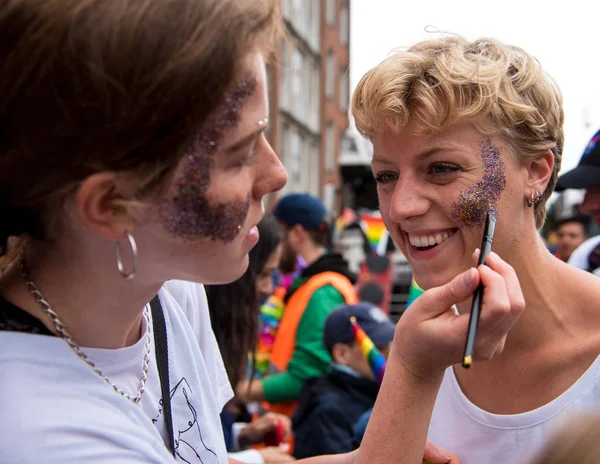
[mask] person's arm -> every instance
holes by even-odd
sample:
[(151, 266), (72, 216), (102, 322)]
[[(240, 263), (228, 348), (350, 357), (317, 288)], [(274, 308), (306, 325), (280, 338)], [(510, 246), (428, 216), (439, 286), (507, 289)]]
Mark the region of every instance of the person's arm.
[(286, 371), (269, 376), (262, 380), (256, 379), (249, 384), (245, 381), (239, 384), (235, 394), (245, 402), (260, 401), (266, 400), (272, 403), (277, 403), (295, 400), (300, 397), (303, 384), (307, 379), (320, 376), (327, 371), (330, 361), (330, 356), (323, 344), (322, 340), (324, 324), (328, 314), (335, 308), (344, 302), (342, 295), (330, 284), (317, 290), (312, 296), (300, 320), (296, 336), (296, 342), (293, 354)]
[(236, 452), (232, 452), (228, 453), (228, 459), (231, 464), (235, 463), (246, 464), (264, 464), (264, 461), (259, 451), (253, 449)]
[(282, 427), (284, 434), (284, 440), (288, 439), (291, 433), (291, 419), (281, 414), (277, 414), (272, 412), (268, 412), (257, 419), (247, 424), (235, 424), (233, 430), (236, 443), (236, 451), (245, 449), (257, 444), (264, 442), (267, 436), (275, 431), (278, 426)]
[[(330, 455), (324, 456), (314, 457), (303, 459), (296, 461), (299, 464), (356, 464), (357, 451), (353, 451), (353, 452), (345, 454)], [(382, 460), (381, 464), (385, 464)], [(389, 461), (392, 462), (398, 462), (396, 461)], [(378, 464), (380, 463), (371, 463), (374, 464)]]
[(456, 315), (451, 306), (469, 299), (481, 279), (485, 289), (483, 308), (479, 324), (475, 355), (475, 360), (486, 360), (502, 352), (508, 331), (526, 307), (516, 274), (512, 268), (492, 252), (485, 261), (488, 266), (480, 266), (477, 271), (471, 269), (442, 287), (431, 289), (419, 297), (403, 315), (397, 326), (382, 385), (361, 445), (356, 456), (356, 464), (372, 464), (393, 462), (400, 464), (416, 464), (422, 462), (430, 418), (444, 371), (448, 367), (460, 362), (468, 325), (469, 314)]

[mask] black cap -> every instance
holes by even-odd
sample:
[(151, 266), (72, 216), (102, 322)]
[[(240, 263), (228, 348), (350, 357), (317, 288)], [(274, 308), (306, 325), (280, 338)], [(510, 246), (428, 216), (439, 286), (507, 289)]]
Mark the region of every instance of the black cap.
[(588, 144), (583, 154), (577, 167), (559, 177), (556, 186), (556, 191), (561, 191), (567, 189), (588, 189), (594, 187), (600, 186), (600, 129), (592, 138)]
[(337, 343), (348, 343), (354, 340), (354, 334), (350, 320), (351, 317), (355, 317), (358, 324), (372, 341), (377, 346), (384, 346), (388, 344), (393, 340), (395, 329), (395, 325), (387, 315), (378, 307), (369, 303), (363, 302), (355, 304), (347, 305), (342, 305), (331, 312), (325, 321), (323, 341), (329, 351)]

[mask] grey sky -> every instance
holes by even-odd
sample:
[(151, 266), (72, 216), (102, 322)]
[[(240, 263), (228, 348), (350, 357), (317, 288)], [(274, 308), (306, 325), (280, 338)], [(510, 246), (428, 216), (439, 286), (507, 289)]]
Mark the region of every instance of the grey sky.
[(565, 146), (562, 173), (575, 166), (589, 139), (600, 127), (600, 10), (598, 1), (576, 0), (565, 1), (515, 0), (504, 0), (500, 2), (436, 0), (407, 1), (401, 0), (351, 0), (351, 71), (350, 78), (352, 91), (365, 72), (386, 57), (393, 48), (408, 46), (435, 35), (424, 30), (428, 27), (465, 36), (470, 39), (487, 36), (520, 46), (538, 58), (546, 70), (557, 82), (563, 92), (565, 113)]

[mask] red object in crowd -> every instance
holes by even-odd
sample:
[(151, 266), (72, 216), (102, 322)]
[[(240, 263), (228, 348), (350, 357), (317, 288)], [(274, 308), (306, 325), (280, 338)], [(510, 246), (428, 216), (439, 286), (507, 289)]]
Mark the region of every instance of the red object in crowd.
[(285, 438), (285, 429), (284, 425), (282, 421), (277, 421), (274, 430), (266, 436), (264, 441), (266, 446), (278, 446), (284, 442)]

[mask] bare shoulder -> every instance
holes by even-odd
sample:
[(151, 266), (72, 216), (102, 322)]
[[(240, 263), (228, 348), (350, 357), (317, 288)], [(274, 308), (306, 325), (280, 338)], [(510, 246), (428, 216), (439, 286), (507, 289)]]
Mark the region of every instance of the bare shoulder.
[(561, 274), (562, 287), (571, 300), (577, 304), (586, 307), (600, 315), (600, 311), (598, 311), (598, 305), (600, 302), (600, 277), (586, 271), (567, 265)]
[(569, 315), (570, 324), (573, 329), (578, 328), (577, 335), (582, 346), (587, 346), (591, 356), (594, 352), (596, 355), (600, 353), (600, 277), (572, 266), (566, 266), (566, 269), (561, 273), (560, 286), (564, 295), (565, 313)]

